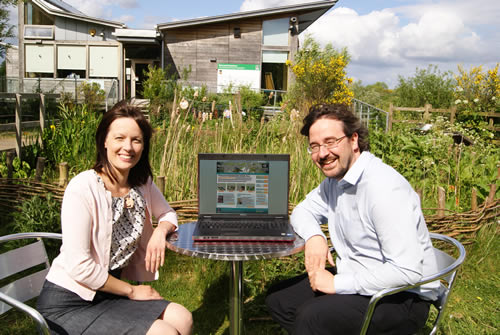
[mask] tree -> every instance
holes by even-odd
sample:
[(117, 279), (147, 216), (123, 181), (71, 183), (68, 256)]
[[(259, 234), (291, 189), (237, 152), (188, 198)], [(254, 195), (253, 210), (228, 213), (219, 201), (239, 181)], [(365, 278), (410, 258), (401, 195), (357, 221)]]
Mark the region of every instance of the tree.
[(500, 63), (496, 65), (493, 69), (484, 72), (482, 66), (473, 67), (467, 72), (460, 64), (458, 67), (458, 73), (455, 77), (457, 84), (454, 94), (459, 119), (468, 119), (480, 112), (498, 112), (500, 109), (500, 77), (498, 72)]
[(346, 49), (339, 51), (334, 48), (329, 42), (322, 50), (319, 45), (311, 36), (307, 36), (302, 47), (297, 53), (295, 57), (295, 64), (287, 60), (287, 64), (291, 69), (295, 75), (295, 82), (288, 91), (287, 98), (291, 106), (302, 111), (307, 111), (309, 107), (317, 103), (339, 103), (350, 104), (354, 93), (349, 88), (349, 84), (353, 81), (346, 74), (345, 68), (349, 61), (349, 56)]
[(10, 24), (9, 16), (9, 12), (6, 7), (12, 6), (17, 4), (18, 0), (0, 0), (0, 58), (4, 57), (9, 44), (4, 44), (6, 39), (14, 37), (14, 26)]
[(361, 81), (355, 81), (351, 86), (352, 91), (353, 89), (354, 97), (357, 99), (381, 109), (387, 110), (392, 101), (394, 104), (395, 96), (394, 91), (388, 88), (387, 84), (383, 82), (377, 82), (373, 84), (369, 85), (363, 86)]
[(399, 76), (399, 83), (395, 90), (397, 97), (397, 105), (407, 107), (421, 107), (428, 103), (434, 108), (448, 108), (452, 104), (455, 81), (450, 71), (441, 73), (435, 65), (429, 65), (427, 69), (421, 69), (417, 68), (414, 76), (406, 78)]

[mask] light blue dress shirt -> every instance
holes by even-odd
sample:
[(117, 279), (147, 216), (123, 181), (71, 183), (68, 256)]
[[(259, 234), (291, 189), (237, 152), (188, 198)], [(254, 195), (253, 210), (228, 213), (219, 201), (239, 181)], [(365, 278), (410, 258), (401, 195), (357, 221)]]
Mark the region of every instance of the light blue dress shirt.
[[(330, 237), (337, 254), (336, 264), (337, 270), (334, 281), (336, 294), (357, 294), (370, 296), (382, 289), (416, 283), (424, 276), (436, 273), (437, 269), (436, 260), (423, 214), (421, 210), (419, 198), (406, 179), (395, 170), (369, 152), (363, 152), (340, 181), (328, 177), (302, 201), (294, 210), (291, 217), (291, 223), (298, 235), (306, 240), (315, 235), (325, 236), (321, 230), (320, 224), (328, 223)], [(410, 290), (429, 300), (436, 299), (439, 282), (433, 282), (416, 289)]]

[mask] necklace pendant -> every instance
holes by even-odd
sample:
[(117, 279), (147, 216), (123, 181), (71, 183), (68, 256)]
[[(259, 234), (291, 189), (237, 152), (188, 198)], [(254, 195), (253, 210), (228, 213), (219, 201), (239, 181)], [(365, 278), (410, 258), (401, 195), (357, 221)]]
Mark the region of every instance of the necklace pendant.
[(129, 209), (133, 207), (134, 205), (134, 201), (131, 197), (127, 196), (124, 200), (125, 206), (125, 208)]

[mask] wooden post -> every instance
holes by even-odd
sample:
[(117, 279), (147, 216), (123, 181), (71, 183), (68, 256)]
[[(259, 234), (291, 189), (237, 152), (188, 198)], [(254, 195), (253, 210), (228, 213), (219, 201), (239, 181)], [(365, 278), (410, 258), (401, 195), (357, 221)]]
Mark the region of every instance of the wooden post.
[(243, 121), (242, 118), (242, 111), (241, 98), (241, 94), (239, 90), (236, 95), (236, 108), (239, 115), (239, 119), (240, 123)]
[(67, 185), (68, 181), (68, 164), (67, 162), (63, 162), (59, 164), (59, 185), (60, 187), (64, 187)]
[(452, 125), (455, 121), (456, 115), (456, 106), (454, 106), (449, 110), (451, 111), (450, 114), (450, 122)]
[(8, 151), (6, 154), (7, 173), (7, 178), (9, 178), (9, 179), (13, 177), (13, 166), (14, 154), (12, 151)]
[(16, 136), (16, 152), (17, 156), (21, 159), (22, 149), (22, 121), (21, 100), (21, 96), (20, 94), (16, 94), (16, 101), (15, 114)]
[(422, 194), (423, 192), (421, 188), (417, 188), (416, 191), (416, 192), (419, 197), (421, 203), (422, 205)]
[(37, 181), (41, 181), (44, 169), (45, 162), (45, 158), (43, 157), (38, 157), (37, 160), (36, 165), (35, 180)]
[(424, 114), (423, 117), (425, 122), (428, 122), (430, 119), (430, 110), (432, 109), (432, 105), (427, 103), (428, 104), (425, 104)]
[(446, 202), (445, 201), (446, 199), (445, 190), (443, 187), (439, 186), (438, 189), (438, 207), (437, 216), (440, 218), (444, 217), (444, 216), (445, 210), (444, 212)]
[(394, 107), (392, 103), (390, 103), (388, 114), (388, 124), (387, 131), (391, 131), (392, 130), (393, 116), (394, 111)]
[(162, 192), (160, 193), (165, 194), (165, 177), (163, 176), (158, 176), (156, 182), (158, 189)]
[(471, 200), (471, 209), (472, 211), (476, 211), (477, 209), (477, 189), (475, 188), (472, 189)]
[(45, 95), (41, 93), (40, 96), (40, 105), (39, 109), (40, 117), (39, 115), (40, 123), (40, 127), (42, 134), (45, 128), (45, 121), (46, 117), (45, 112), (46, 112), (45, 101)]
[(492, 203), (493, 203), (495, 197), (496, 191), (496, 185), (497, 184), (493, 183), (491, 185), (490, 183), (490, 188), (488, 197), (486, 201), (487, 206), (488, 205)]

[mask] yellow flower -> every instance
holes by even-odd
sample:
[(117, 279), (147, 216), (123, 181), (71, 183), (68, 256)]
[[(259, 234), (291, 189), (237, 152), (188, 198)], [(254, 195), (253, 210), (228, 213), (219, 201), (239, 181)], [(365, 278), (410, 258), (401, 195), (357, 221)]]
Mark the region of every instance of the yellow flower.
[(54, 125), (50, 125), (50, 129), (53, 131), (55, 131), (55, 127), (56, 128)]

